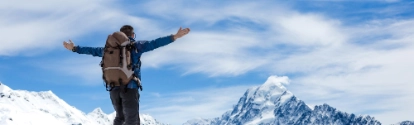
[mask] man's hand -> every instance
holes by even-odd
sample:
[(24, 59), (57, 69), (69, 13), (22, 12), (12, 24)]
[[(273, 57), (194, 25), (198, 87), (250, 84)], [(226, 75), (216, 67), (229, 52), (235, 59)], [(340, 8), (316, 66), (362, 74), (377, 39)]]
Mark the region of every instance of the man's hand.
[(72, 51), (74, 47), (74, 44), (70, 39), (69, 42), (64, 41), (63, 44), (65, 48), (71, 51)]
[(174, 36), (174, 41), (177, 39), (182, 37), (190, 32), (190, 29), (188, 28), (182, 29), (180, 26), (180, 28)]

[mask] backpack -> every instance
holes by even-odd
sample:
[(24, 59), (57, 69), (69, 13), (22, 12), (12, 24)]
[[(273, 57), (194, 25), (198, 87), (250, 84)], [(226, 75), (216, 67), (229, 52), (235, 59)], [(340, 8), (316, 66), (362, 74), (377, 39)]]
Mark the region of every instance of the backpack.
[[(133, 46), (134, 42), (131, 42), (129, 38), (122, 32), (115, 32), (112, 34), (108, 35), (104, 49), (104, 51), (102, 59), (101, 64), (103, 75), (103, 79), (106, 84), (105, 86), (107, 90), (107, 91), (111, 91), (115, 86), (119, 86), (126, 89), (125, 86), (132, 80), (136, 80), (140, 86), (140, 79), (136, 78), (134, 74), (133, 65), (131, 61), (131, 55), (130, 51), (136, 47)], [(107, 89), (109, 85), (110, 89)]]

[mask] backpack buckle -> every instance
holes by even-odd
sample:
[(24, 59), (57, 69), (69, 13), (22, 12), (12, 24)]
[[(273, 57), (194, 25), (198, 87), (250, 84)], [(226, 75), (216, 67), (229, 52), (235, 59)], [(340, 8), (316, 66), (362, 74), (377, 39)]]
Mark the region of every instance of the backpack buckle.
[(108, 90), (108, 84), (106, 84), (106, 90), (108, 91), (112, 91), (112, 90), (115, 86), (113, 82), (109, 83), (110, 90), (109, 88)]

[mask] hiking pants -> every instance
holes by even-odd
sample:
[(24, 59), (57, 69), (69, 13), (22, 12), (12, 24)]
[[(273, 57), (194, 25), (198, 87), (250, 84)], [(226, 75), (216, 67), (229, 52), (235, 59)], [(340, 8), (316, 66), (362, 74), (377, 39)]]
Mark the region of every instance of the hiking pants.
[(134, 89), (127, 89), (127, 91), (125, 92), (121, 90), (123, 89), (114, 89), (110, 91), (110, 96), (112, 103), (113, 106), (116, 112), (116, 115), (114, 120), (113, 125), (140, 125), (139, 110), (139, 98), (140, 96), (137, 88)]

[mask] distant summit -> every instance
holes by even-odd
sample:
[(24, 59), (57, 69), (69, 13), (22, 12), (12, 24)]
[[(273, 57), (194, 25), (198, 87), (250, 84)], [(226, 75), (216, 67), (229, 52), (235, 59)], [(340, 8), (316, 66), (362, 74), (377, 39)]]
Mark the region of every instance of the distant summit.
[(188, 125), (381, 125), (381, 123), (370, 116), (361, 116), (340, 111), (326, 104), (315, 106), (313, 110), (302, 101), (295, 97), (294, 94), (287, 90), (283, 85), (288, 83), (288, 78), (284, 77), (270, 76), (263, 85), (248, 89), (240, 99), (233, 109), (225, 113), (220, 117), (209, 119), (198, 119), (190, 120), (183, 124)]

